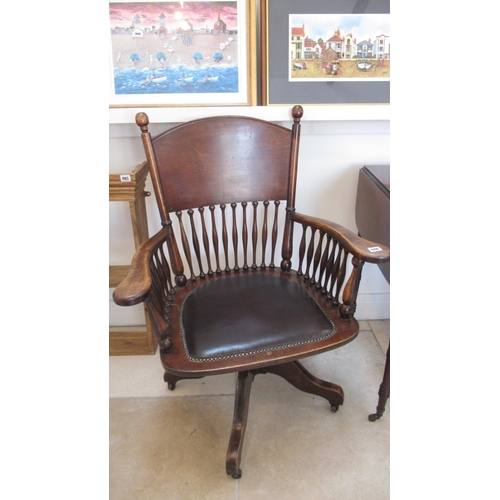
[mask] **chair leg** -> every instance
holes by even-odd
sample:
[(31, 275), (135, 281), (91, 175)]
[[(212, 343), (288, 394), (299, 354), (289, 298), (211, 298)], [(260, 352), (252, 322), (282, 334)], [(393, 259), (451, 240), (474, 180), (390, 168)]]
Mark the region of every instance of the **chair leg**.
[(272, 373), (282, 377), (299, 390), (325, 398), (330, 403), (332, 411), (336, 412), (344, 400), (344, 394), (342, 388), (337, 385), (320, 379), (311, 374), (299, 361), (296, 361), (272, 366), (261, 369), (260, 373)]
[(378, 394), (379, 396), (378, 404), (376, 409), (376, 413), (368, 415), (369, 420), (373, 422), (381, 418), (385, 410), (386, 403), (390, 395), (390, 345), (389, 345), (386, 356), (386, 362), (384, 372), (383, 380), (380, 386)]
[(233, 422), (230, 437), (226, 458), (226, 472), (234, 478), (238, 480), (241, 476), (240, 462), (241, 460), (242, 449), (248, 414), (250, 393), (252, 384), (254, 377), (254, 372), (250, 371), (244, 371), (238, 373), (236, 388)]
[(168, 385), (168, 389), (172, 392), (175, 388), (176, 384), (179, 380), (183, 380), (193, 378), (203, 378), (203, 376), (193, 377), (183, 377), (174, 375), (169, 373), (170, 372), (165, 371), (163, 376), (164, 380)]

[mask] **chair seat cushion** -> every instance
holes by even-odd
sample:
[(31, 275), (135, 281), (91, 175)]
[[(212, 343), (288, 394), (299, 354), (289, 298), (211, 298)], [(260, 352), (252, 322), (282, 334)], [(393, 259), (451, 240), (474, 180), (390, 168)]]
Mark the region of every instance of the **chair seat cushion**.
[(282, 277), (256, 272), (245, 273), (208, 281), (195, 289), (184, 300), (181, 307), (181, 333), (186, 356), (193, 361), (209, 361), (247, 355), (290, 347), (322, 340), (334, 335), (336, 331), (335, 326), (310, 294), (300, 285)]

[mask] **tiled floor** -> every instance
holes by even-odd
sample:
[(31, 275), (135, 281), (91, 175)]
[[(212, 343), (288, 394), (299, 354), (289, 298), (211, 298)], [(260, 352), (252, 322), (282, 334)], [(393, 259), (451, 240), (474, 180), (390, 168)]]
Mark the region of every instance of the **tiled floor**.
[(157, 356), (110, 357), (110, 500), (267, 499), (322, 499), (375, 500), (389, 499), (389, 451), (390, 399), (383, 418), (373, 423), (366, 417), (375, 411), (389, 339), (390, 320), (384, 321), (361, 321), (361, 332), (357, 339), (344, 347), (303, 361), (304, 365), (315, 375), (341, 385), (345, 393), (345, 401), (337, 413), (332, 413), (326, 400), (298, 391), (279, 377), (270, 374), (257, 376), (252, 387), (250, 408), (242, 458), (242, 479), (234, 480), (225, 474), (225, 456), (232, 420), (235, 378), (234, 374), (180, 382), (172, 393), (163, 381), (163, 370)]

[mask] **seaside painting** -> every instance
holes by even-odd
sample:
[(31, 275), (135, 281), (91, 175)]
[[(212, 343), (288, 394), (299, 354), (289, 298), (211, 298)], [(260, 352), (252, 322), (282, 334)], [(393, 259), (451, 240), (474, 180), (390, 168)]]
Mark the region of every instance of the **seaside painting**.
[(247, 85), (246, 22), (246, 2), (242, 0), (226, 1), (164, 1), (160, 2), (142, 1), (129, 2), (123, 1), (109, 2), (110, 23), (110, 61), (111, 73), (110, 106), (134, 106), (189, 105), (246, 103), (248, 91)]
[(388, 81), (390, 77), (390, 14), (380, 14), (342, 15), (338, 14), (289, 14), (290, 61), (289, 68), (289, 82), (346, 80), (355, 81)]

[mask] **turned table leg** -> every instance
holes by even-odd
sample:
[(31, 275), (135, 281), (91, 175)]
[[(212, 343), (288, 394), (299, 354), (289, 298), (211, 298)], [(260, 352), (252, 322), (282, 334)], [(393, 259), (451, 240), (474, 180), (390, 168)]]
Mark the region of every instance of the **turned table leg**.
[(384, 372), (383, 380), (380, 386), (378, 394), (379, 395), (379, 399), (375, 414), (370, 414), (368, 418), (372, 422), (377, 420), (381, 418), (385, 410), (386, 403), (390, 395), (390, 345), (389, 345), (386, 356), (386, 362)]

